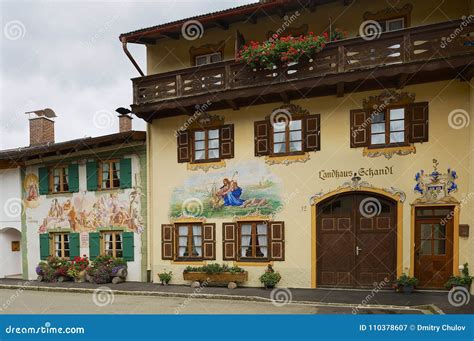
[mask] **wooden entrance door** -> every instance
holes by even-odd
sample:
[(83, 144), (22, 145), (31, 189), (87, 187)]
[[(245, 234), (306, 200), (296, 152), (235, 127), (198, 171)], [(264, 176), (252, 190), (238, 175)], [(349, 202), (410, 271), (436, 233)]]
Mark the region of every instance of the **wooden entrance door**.
[(349, 193), (331, 198), (317, 206), (317, 280), (318, 286), (344, 287), (373, 287), (374, 283), (379, 283), (386, 278), (392, 282), (396, 276), (396, 203), (383, 197), (374, 195), (370, 193)]
[(419, 288), (442, 288), (453, 272), (453, 224), (452, 219), (446, 219), (454, 208), (446, 207), (424, 207), (415, 209), (415, 277), (419, 279)]

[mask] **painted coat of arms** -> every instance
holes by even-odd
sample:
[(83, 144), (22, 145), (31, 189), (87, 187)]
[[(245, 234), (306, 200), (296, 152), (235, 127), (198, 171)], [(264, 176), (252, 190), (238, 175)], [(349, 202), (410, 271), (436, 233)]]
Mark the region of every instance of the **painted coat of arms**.
[(446, 173), (442, 173), (438, 171), (439, 162), (435, 159), (433, 159), (433, 171), (430, 173), (425, 173), (423, 169), (415, 175), (416, 184), (413, 190), (421, 195), (421, 201), (428, 202), (447, 202), (452, 201), (451, 193), (457, 192), (458, 187), (455, 182), (458, 177), (456, 171), (448, 168)]

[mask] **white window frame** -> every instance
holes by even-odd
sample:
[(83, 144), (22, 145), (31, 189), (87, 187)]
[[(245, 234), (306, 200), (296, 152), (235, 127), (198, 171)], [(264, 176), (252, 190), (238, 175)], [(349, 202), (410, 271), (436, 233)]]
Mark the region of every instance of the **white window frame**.
[(389, 30), (389, 23), (400, 21), (402, 21), (402, 28), (400, 29), (404, 29), (405, 27), (405, 18), (403, 17), (398, 17), (400, 18), (396, 18), (388, 20), (385, 21), (385, 31), (387, 32), (396, 31), (394, 30)]
[[(211, 57), (215, 55), (219, 55), (221, 58), (220, 62), (221, 60), (222, 62), (222, 53), (220, 52), (213, 52), (215, 53), (204, 54), (195, 56), (195, 65), (197, 66), (208, 65), (206, 64), (217, 63), (215, 62), (211, 62)], [(202, 58), (205, 57), (206, 59), (206, 63), (202, 64), (197, 65), (199, 64), (197, 62), (198, 58)]]

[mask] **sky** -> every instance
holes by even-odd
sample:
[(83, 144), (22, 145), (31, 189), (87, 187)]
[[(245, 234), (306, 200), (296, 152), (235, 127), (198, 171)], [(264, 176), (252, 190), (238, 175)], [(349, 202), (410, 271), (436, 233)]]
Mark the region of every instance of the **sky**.
[[(0, 25), (2, 29), (0, 41), (0, 149), (29, 146), (28, 118), (25, 112), (47, 108), (53, 109), (57, 116), (55, 126), (57, 142), (90, 136), (98, 136), (118, 132), (118, 119), (114, 109), (132, 104), (132, 85), (130, 78), (140, 76), (123, 52), (118, 36), (123, 33), (180, 19), (253, 2), (257, 0), (194, 0), (102, 1), (42, 1), (0, 0)], [(140, 45), (129, 44), (129, 49), (145, 71), (145, 48)], [(146, 130), (145, 123), (136, 117), (133, 122), (134, 130)]]

